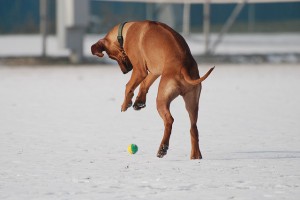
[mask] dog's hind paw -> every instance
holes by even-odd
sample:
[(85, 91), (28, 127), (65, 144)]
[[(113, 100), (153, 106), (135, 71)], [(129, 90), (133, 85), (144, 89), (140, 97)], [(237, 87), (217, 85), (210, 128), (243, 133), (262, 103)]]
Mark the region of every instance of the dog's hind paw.
[(141, 102), (135, 102), (133, 106), (134, 110), (141, 110), (141, 109), (146, 107), (146, 104)]
[(200, 159), (202, 159), (202, 156), (194, 156), (190, 157), (191, 160)]
[(202, 156), (200, 151), (195, 151), (197, 152), (192, 152), (190, 158), (191, 160), (198, 159), (202, 159)]
[(161, 146), (157, 154), (157, 157), (162, 158), (166, 155), (169, 147), (167, 146), (169, 145), (164, 145), (166, 144), (162, 145)]

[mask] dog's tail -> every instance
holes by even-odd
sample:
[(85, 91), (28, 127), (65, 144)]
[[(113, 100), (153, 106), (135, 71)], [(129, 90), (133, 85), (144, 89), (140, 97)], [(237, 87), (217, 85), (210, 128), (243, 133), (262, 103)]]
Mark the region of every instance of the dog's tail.
[(195, 80), (192, 80), (186, 68), (184, 67), (182, 67), (181, 72), (181, 73), (183, 76), (186, 82), (192, 85), (197, 85), (199, 84), (207, 78), (214, 69), (216, 67), (212, 67), (211, 70), (210, 68), (208, 72), (206, 72), (206, 74), (200, 78)]

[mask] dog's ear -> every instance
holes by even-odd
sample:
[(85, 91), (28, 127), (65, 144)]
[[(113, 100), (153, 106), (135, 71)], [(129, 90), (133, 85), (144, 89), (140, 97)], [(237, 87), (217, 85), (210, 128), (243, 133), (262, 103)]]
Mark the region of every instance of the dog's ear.
[(91, 46), (91, 50), (92, 54), (98, 56), (98, 57), (102, 57), (105, 55), (101, 52), (105, 51), (105, 41), (106, 40), (102, 39), (100, 40), (96, 43)]

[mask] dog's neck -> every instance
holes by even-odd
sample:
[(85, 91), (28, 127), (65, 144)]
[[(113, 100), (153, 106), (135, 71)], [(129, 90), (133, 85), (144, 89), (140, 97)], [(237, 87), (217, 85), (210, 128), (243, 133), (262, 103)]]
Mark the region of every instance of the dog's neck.
[[(124, 22), (120, 24), (118, 30), (118, 34), (117, 39), (119, 43), (123, 56), (128, 58), (128, 57), (124, 49), (124, 39), (122, 34), (124, 26), (127, 22)], [(127, 72), (131, 71), (132, 69), (132, 65), (130, 65), (126, 63), (125, 65)]]
[(123, 31), (123, 29), (124, 25), (128, 22), (124, 22), (120, 24), (118, 30), (118, 34), (117, 39), (122, 50), (123, 48), (124, 50), (123, 45), (124, 41), (122, 33)]

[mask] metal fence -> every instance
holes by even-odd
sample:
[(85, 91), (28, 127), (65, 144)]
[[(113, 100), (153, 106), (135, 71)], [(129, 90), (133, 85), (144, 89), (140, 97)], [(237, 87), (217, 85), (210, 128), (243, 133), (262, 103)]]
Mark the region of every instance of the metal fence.
[[(105, 32), (113, 25), (121, 21), (140, 20), (148, 19), (159, 20), (166, 20), (166, 16), (169, 16), (170, 25), (178, 31), (183, 31), (183, 22), (184, 4), (169, 4), (117, 2), (90, 0), (90, 22), (87, 31), (93, 33)], [(230, 31), (235, 32), (300, 32), (300, 2), (278, 2), (276, 3), (262, 3), (246, 4), (241, 11)], [(36, 0), (0, 0), (0, 34), (23, 33), (39, 33), (39, 23), (40, 19), (39, 8), (40, 1)], [(218, 32), (227, 19), (235, 8), (235, 3), (220, 3), (211, 5), (210, 19), (211, 27), (211, 31)], [(203, 4), (192, 4), (190, 7), (190, 30), (193, 32), (202, 32), (203, 14)], [(56, 1), (52, 0), (48, 0), (47, 5), (47, 31), (53, 34), (56, 32)]]

